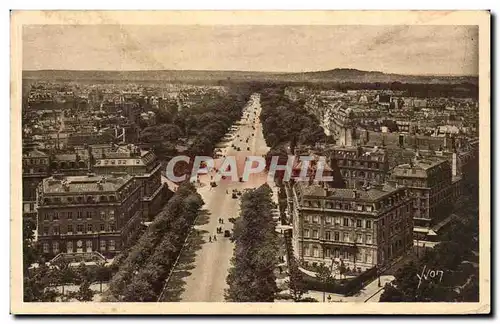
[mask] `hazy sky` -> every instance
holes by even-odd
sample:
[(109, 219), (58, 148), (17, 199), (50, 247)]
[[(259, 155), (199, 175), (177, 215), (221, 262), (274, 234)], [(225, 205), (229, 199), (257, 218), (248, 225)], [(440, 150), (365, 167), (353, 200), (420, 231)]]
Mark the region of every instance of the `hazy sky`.
[(23, 27), (23, 70), (56, 69), (85, 70), (137, 70), (160, 69), (274, 71), (293, 72), (327, 70), (335, 68), (355, 68), (363, 70), (374, 70), (392, 73), (417, 74), (455, 74), (478, 75), (478, 28), (474, 26), (263, 26), (203, 26), (87, 25), (46, 25)]

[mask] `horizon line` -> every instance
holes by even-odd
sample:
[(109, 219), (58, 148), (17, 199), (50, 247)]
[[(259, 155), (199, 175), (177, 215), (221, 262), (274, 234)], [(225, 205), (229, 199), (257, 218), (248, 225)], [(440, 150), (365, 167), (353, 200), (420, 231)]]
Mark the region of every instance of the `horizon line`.
[(97, 69), (93, 70), (67, 69), (23, 69), (22, 72), (54, 72), (58, 71), (79, 72), (158, 72), (162, 71), (181, 72), (223, 72), (256, 73), (281, 75), (286, 74), (318, 73), (339, 70), (352, 70), (369, 73), (381, 73), (387, 75), (394, 75), (418, 77), (479, 77), (479, 74), (432, 74), (432, 72), (421, 74), (409, 74), (397, 72), (388, 72), (373, 70), (362, 70), (355, 68), (331, 68), (333, 69), (304, 71), (263, 71), (241, 70), (233, 70), (189, 69), (148, 69), (120, 70), (109, 70)]

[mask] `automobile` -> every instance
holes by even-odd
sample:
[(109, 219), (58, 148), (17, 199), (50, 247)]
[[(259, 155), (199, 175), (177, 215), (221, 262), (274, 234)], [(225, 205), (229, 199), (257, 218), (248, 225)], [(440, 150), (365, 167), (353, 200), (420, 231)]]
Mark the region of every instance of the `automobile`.
[(241, 151), (240, 147), (237, 147), (236, 149), (237, 151)]
[(224, 233), (224, 237), (231, 237), (231, 234), (229, 230), (225, 230)]
[(215, 181), (211, 181), (213, 182), (210, 182), (211, 187), (217, 187), (217, 183)]
[(238, 197), (237, 194), (233, 192), (232, 194), (232, 198), (235, 199), (239, 198)]
[(250, 149), (251, 148), (247, 147), (247, 151), (250, 151)]

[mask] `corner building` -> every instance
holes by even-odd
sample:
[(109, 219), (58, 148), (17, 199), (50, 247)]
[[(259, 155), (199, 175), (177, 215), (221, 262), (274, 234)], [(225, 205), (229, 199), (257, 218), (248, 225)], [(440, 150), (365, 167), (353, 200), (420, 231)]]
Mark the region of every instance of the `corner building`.
[(408, 191), (404, 188), (395, 188), (387, 185), (359, 190), (353, 189), (327, 188), (318, 184), (308, 184), (304, 182), (297, 182), (293, 187), (293, 243), (297, 259), (312, 265), (321, 263), (338, 265), (342, 263), (347, 267), (361, 271), (376, 267), (383, 268), (399, 257), (410, 251), (413, 245), (412, 231), (413, 227), (411, 201)]
[(38, 239), (42, 247), (44, 255), (54, 256), (60, 253), (99, 253), (111, 256), (120, 251), (134, 240), (142, 219), (141, 204), (141, 183), (129, 175), (117, 176), (99, 176), (91, 174), (85, 176), (72, 176), (68, 177), (56, 176), (44, 179), (39, 188), (37, 229)]

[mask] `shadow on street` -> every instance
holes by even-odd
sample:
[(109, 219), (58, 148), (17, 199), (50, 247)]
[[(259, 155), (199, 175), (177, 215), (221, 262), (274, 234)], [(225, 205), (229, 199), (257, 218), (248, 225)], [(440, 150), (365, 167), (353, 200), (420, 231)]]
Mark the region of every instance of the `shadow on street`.
[[(181, 296), (185, 289), (185, 282), (183, 279), (191, 275), (191, 270), (195, 268), (195, 260), (196, 252), (201, 249), (202, 244), (207, 242), (202, 238), (208, 232), (204, 230), (193, 229), (188, 239), (187, 244), (182, 252), (176, 267), (171, 276), (162, 301), (169, 302), (177, 302), (181, 301)], [(205, 217), (208, 221), (208, 214), (204, 213), (203, 215), (200, 215), (197, 221), (197, 225), (203, 224)]]

